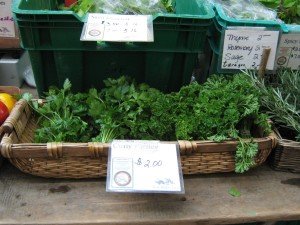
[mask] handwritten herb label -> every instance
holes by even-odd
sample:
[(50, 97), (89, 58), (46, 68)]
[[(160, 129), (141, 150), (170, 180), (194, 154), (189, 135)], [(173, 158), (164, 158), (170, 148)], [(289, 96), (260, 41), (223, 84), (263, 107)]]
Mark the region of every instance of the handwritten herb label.
[(224, 40), (221, 69), (258, 69), (260, 65), (262, 53), (264, 48), (271, 48), (271, 51), (267, 65), (267, 70), (273, 70), (277, 46), (278, 41), (279, 31), (270, 31), (258, 29), (239, 29), (233, 30), (230, 29), (225, 31)]
[(180, 163), (180, 158), (176, 144), (162, 143), (158, 141), (139, 141), (133, 140), (129, 141), (123, 140), (112, 141), (108, 162), (107, 191), (116, 192), (145, 192), (168, 193), (184, 193), (183, 181)]
[(92, 13), (88, 15), (87, 23), (84, 26), (81, 38), (82, 41), (103, 41), (126, 42), (153, 42), (153, 25), (152, 16), (148, 15), (126, 15), (106, 14), (102, 14)]
[(276, 60), (276, 65), (279, 67), (285, 67), (290, 68), (296, 70), (300, 70), (300, 33), (290, 33), (288, 34), (283, 34), (281, 37), (279, 46), (278, 53)]
[(15, 37), (15, 27), (12, 15), (11, 7), (12, 3), (12, 0), (0, 0), (0, 37)]

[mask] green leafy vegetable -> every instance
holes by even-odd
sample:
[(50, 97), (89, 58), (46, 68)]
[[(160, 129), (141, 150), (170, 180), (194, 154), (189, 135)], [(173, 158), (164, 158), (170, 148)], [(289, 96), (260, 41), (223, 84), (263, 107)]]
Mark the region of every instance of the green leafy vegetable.
[[(38, 105), (35, 101), (31, 104), (39, 116), (39, 128), (36, 132), (36, 142), (42, 142), (56, 141), (81, 142), (94, 141), (109, 142), (116, 138), (123, 139), (147, 139), (167, 141), (182, 139), (187, 140), (212, 140), (220, 142), (229, 139), (239, 140), (236, 156), (236, 171), (241, 173), (253, 166), (258, 146), (251, 141), (247, 141), (243, 139), (253, 137), (253, 131), (259, 126), (267, 133), (271, 130), (267, 120), (267, 116), (260, 113), (259, 94), (250, 81), (249, 77), (243, 74), (238, 74), (232, 77), (228, 77), (220, 75), (211, 77), (202, 85), (194, 83), (181, 88), (179, 92), (165, 94), (145, 84), (138, 84), (129, 78), (123, 76), (117, 79), (108, 79), (104, 81), (105, 86), (102, 90), (90, 89), (88, 94), (82, 93), (72, 94), (71, 89), (71, 84), (67, 79), (61, 90), (52, 87), (46, 95), (46, 102), (42, 105)], [(30, 100), (30, 96), (24, 95), (25, 99)]]
[[(32, 105), (33, 107), (40, 116), (38, 122), (40, 127), (36, 130), (35, 141), (38, 142), (58, 142), (62, 141), (75, 142), (84, 142), (89, 141), (90, 137), (88, 129), (88, 123), (82, 119), (86, 116), (88, 108), (85, 103), (86, 101), (86, 94), (72, 94), (70, 90), (71, 88), (71, 84), (69, 80), (66, 80), (63, 85), (63, 89), (59, 90), (55, 88), (50, 89), (46, 96), (45, 101), (46, 101), (41, 107), (37, 103)], [(29, 97), (25, 95), (25, 99)]]
[(231, 187), (228, 191), (229, 194), (234, 197), (240, 197), (241, 195), (240, 191), (235, 187)]
[(82, 17), (87, 13), (94, 13), (117, 14), (127, 14), (129, 15), (134, 14), (138, 14), (151, 15), (157, 13), (165, 13), (169, 12), (170, 13), (175, 12), (172, 4), (172, 0), (155, 0), (157, 1), (149, 0), (122, 0), (118, 1), (108, 0), (78, 0), (77, 2), (69, 7), (65, 7), (62, 5), (58, 7), (61, 10), (71, 10), (78, 14), (78, 15)]
[(235, 172), (240, 173), (242, 173), (246, 171), (250, 168), (255, 165), (255, 161), (254, 160), (256, 155), (258, 151), (258, 144), (253, 142), (254, 141), (248, 142), (246, 142), (242, 140), (240, 140), (238, 145), (237, 148), (235, 160), (236, 162)]
[(139, 139), (178, 140), (178, 139), (189, 140), (206, 140), (223, 141), (227, 139), (239, 139), (240, 142), (237, 149), (236, 166), (236, 172), (244, 172), (254, 165), (254, 158), (256, 155), (258, 146), (254, 143), (244, 141), (240, 138), (248, 138), (252, 137), (251, 131), (258, 126), (262, 127), (266, 133), (270, 133), (270, 126), (267, 121), (267, 115), (259, 113), (260, 108), (259, 99), (256, 89), (252, 85), (248, 77), (243, 74), (239, 74), (232, 78), (226, 77), (220, 75), (211, 77), (205, 84), (201, 85), (194, 83), (181, 88), (180, 92), (165, 94), (144, 84), (136, 84), (126, 77), (121, 77), (118, 79), (109, 79), (105, 81), (106, 88), (98, 92), (94, 89), (90, 91), (88, 101), (89, 107), (89, 114), (96, 122), (96, 126), (100, 132), (109, 132), (105, 130), (118, 130), (116, 138)]
[(278, 17), (288, 24), (297, 23), (295, 24), (300, 24), (300, 0), (259, 0), (261, 3), (270, 8), (277, 10)]

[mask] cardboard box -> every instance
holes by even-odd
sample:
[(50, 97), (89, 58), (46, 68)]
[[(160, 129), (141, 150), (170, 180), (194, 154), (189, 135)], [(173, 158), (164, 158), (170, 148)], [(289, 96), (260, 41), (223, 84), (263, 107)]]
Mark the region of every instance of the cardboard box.
[(13, 15), (11, 9), (12, 4), (12, 0), (0, 0), (0, 49), (9, 49), (20, 48), (20, 42), (19, 35), (17, 29), (13, 20)]

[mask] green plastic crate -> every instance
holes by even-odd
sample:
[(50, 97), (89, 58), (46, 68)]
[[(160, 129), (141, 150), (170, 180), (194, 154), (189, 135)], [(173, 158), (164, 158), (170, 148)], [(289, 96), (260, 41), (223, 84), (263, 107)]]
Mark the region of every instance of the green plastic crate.
[(13, 6), (14, 17), (20, 30), (20, 34), (23, 46), (29, 53), (38, 91), (40, 96), (52, 85), (61, 87), (66, 78), (71, 79), (74, 91), (83, 91), (92, 87), (103, 88), (103, 80), (109, 77), (117, 77), (123, 75), (134, 77), (139, 82), (145, 82), (154, 87), (166, 92), (179, 90), (181, 86), (189, 83), (195, 66), (197, 62), (197, 56), (206, 48), (205, 43), (209, 26), (211, 25), (214, 14), (212, 7), (201, 0), (175, 0), (176, 14), (159, 14), (153, 15), (154, 37), (154, 43), (143, 43), (139, 42), (131, 43), (101, 42), (80, 42), (81, 33), (86, 17), (80, 18), (71, 11), (56, 11), (56, 1), (50, 0), (15, 0)]
[[(137, 51), (198, 52), (203, 50), (208, 28), (215, 14), (211, 6), (202, 0), (174, 0), (176, 13), (160, 13), (153, 15), (154, 43), (144, 43), (140, 42), (130, 43), (114, 43), (106, 42), (99, 45), (95, 42), (86, 42), (80, 41), (80, 37), (84, 23), (87, 18), (86, 16), (81, 18), (75, 13), (71, 11), (57, 11), (56, 1), (50, 0), (15, 0), (13, 7), (14, 16), (19, 28), (23, 47), (28, 50), (90, 50), (95, 50), (110, 51), (114, 50), (123, 51)], [(59, 0), (60, 4), (63, 1)]]
[(217, 4), (214, 9), (216, 13), (216, 15), (213, 21), (214, 26), (210, 26), (209, 33), (209, 38), (215, 47), (215, 50), (220, 53), (221, 52), (222, 44), (223, 41), (222, 38), (224, 34), (226, 29), (228, 29), (228, 27), (234, 27), (238, 26), (243, 27), (265, 27), (280, 30), (286, 31), (286, 28), (278, 21), (259, 20), (243, 19), (237, 19), (229, 17), (225, 14), (223, 10), (221, 5)]
[(300, 32), (300, 25), (296, 24), (283, 24), (282, 27), (283, 32), (286, 33), (296, 33)]
[(228, 69), (225, 70), (221, 68), (219, 63), (220, 57), (222, 53), (223, 39), (225, 32), (229, 27), (265, 27), (269, 29), (280, 30), (287, 31), (287, 28), (283, 24), (278, 21), (259, 20), (243, 19), (237, 19), (229, 17), (225, 14), (223, 10), (221, 5), (217, 4), (214, 8), (216, 15), (213, 21), (213, 25), (209, 27), (208, 37), (210, 46), (213, 53), (210, 66), (209, 74), (218, 73), (223, 73), (230, 74), (239, 72), (239, 70), (233, 69), (232, 70)]

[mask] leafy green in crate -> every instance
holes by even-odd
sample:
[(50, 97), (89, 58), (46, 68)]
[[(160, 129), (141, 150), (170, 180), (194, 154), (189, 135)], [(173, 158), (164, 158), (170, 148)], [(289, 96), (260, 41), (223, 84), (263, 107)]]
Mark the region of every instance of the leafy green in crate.
[(117, 1), (111, 0), (78, 0), (77, 2), (69, 7), (64, 7), (63, 5), (59, 6), (59, 9), (64, 10), (71, 10), (78, 14), (79, 16), (83, 16), (87, 13), (94, 13), (115, 14), (120, 14), (133, 15), (135, 14), (150, 15), (158, 13), (173, 13), (174, 9), (172, 0), (121, 0)]
[(292, 23), (300, 24), (300, 0), (259, 0), (261, 3), (268, 7), (276, 10), (279, 18), (283, 20), (285, 22), (289, 24), (294, 24)]
[(277, 18), (276, 11), (264, 6), (264, 5), (255, 0), (211, 0), (212, 2), (220, 4), (225, 14), (229, 17), (239, 19), (260, 20), (276, 20)]

